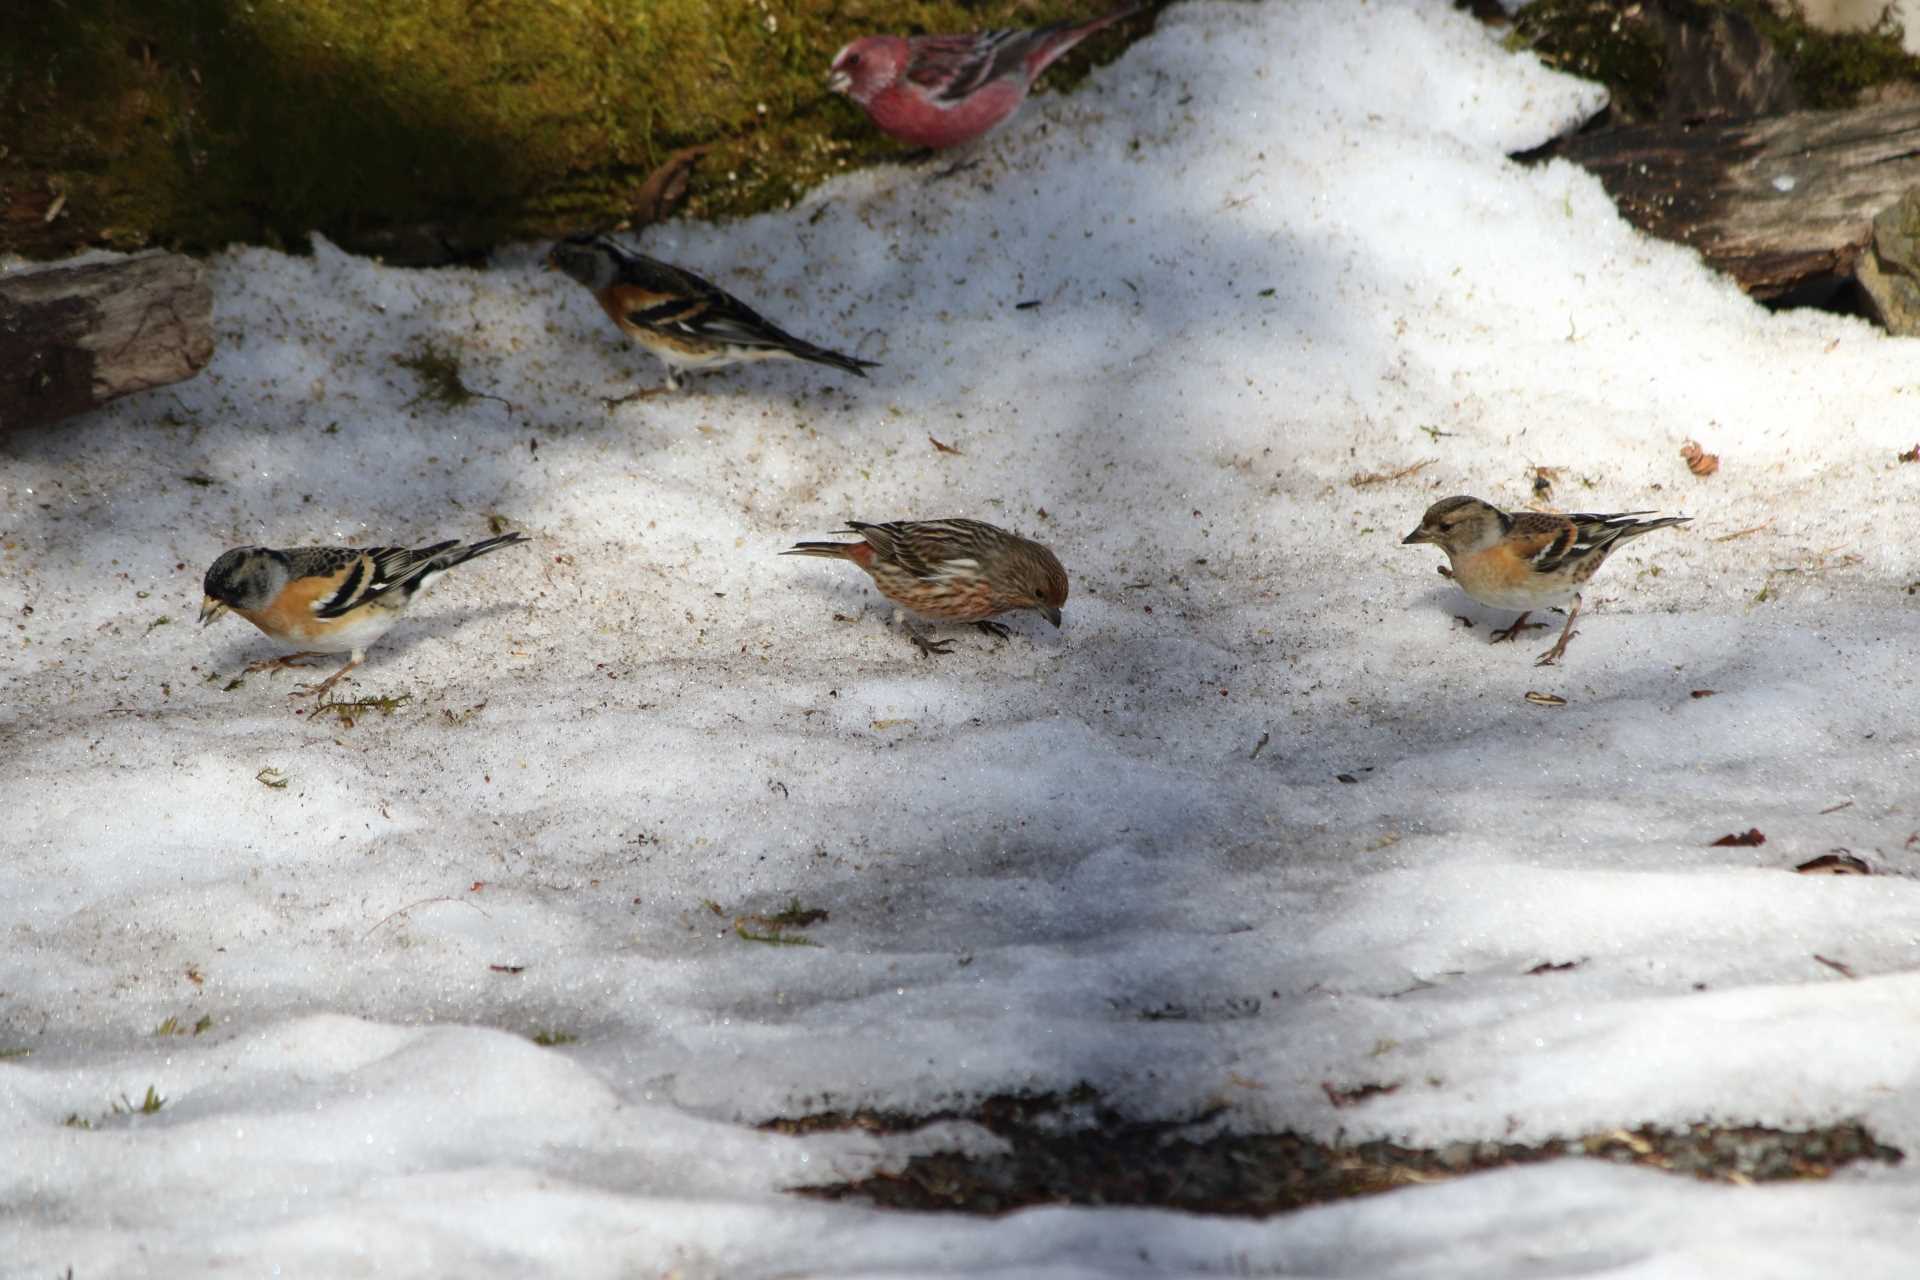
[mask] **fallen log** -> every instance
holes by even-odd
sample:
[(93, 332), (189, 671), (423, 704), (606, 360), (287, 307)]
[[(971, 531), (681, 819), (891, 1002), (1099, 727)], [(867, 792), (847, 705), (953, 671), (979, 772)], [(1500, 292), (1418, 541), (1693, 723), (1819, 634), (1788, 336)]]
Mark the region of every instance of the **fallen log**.
[(211, 292), (202, 264), (179, 254), (154, 252), (124, 259), (0, 275), (0, 430), (56, 421), (133, 392), (186, 379), (206, 365), (213, 351)]
[(1753, 296), (1762, 300), (1816, 298), (1851, 279), (1872, 236), (1874, 217), (1920, 183), (1920, 103), (1906, 102), (1835, 111), (1801, 111), (1741, 121), (1668, 122), (1618, 127), (1560, 140), (1533, 156), (1563, 156), (1598, 176), (1628, 221), (1649, 234), (1690, 245)]

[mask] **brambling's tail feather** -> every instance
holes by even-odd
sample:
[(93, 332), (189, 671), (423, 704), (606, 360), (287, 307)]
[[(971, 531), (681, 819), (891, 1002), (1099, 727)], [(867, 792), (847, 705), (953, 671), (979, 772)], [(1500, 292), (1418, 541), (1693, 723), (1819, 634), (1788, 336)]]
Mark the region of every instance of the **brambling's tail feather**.
[(863, 378), (867, 377), (865, 369), (879, 367), (879, 362), (870, 361), (842, 354), (798, 339), (793, 339), (787, 349), (800, 359), (841, 369)]
[(402, 603), (412, 598), (429, 580), (451, 568), (500, 547), (530, 540), (516, 532), (462, 546), (458, 540), (449, 540), (422, 548), (386, 547), (329, 551), (325, 554), (349, 556), (337, 589), (311, 606), (316, 618), (339, 618), (371, 602), (398, 592)]
[(841, 369), (865, 378), (865, 368), (878, 367), (877, 362), (867, 361), (824, 348), (786, 332), (729, 295), (715, 289), (708, 309), (676, 319), (672, 325), (689, 335), (718, 341), (750, 350), (774, 350), (795, 358)]
[(528, 535), (515, 531), (463, 546), (456, 543), (450, 545), (455, 549), (434, 557), (436, 562), (430, 571), (441, 572), (503, 547), (531, 541)]
[(1643, 511), (1609, 514), (1576, 514), (1568, 516), (1578, 531), (1578, 544), (1596, 548), (1625, 541), (1659, 529), (1689, 522), (1691, 517), (1674, 516), (1642, 521), (1638, 517), (1652, 513)]
[(1580, 513), (1566, 516), (1566, 532), (1535, 554), (1533, 559), (1536, 572), (1550, 575), (1585, 561), (1592, 565), (1584, 571), (1589, 574), (1626, 541), (1658, 529), (1689, 522), (1690, 517), (1662, 517), (1652, 520), (1638, 519), (1650, 511), (1606, 514)]

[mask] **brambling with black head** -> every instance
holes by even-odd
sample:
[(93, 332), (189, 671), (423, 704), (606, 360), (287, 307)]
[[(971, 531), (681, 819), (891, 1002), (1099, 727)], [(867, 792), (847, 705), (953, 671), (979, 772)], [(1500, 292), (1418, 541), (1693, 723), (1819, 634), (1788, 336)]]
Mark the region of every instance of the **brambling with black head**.
[(284, 550), (254, 546), (223, 552), (206, 573), (200, 621), (203, 627), (232, 610), (274, 640), (299, 648), (302, 652), (249, 665), (249, 672), (304, 666), (303, 658), (349, 653), (349, 662), (317, 685), (295, 687), (294, 696), (323, 694), (365, 659), (365, 648), (381, 637), (428, 584), (447, 570), (496, 549), (529, 541), (524, 534), (511, 533), (469, 544), (453, 540), (418, 549), (391, 547), (309, 547)]
[(1536, 665), (1552, 665), (1566, 652), (1581, 605), (1581, 590), (1613, 551), (1625, 542), (1655, 530), (1689, 522), (1690, 517), (1637, 518), (1651, 513), (1584, 514), (1508, 513), (1470, 496), (1453, 496), (1434, 503), (1402, 544), (1433, 543), (1447, 553), (1452, 569), (1440, 569), (1474, 599), (1490, 607), (1521, 611), (1513, 625), (1493, 633), (1494, 642), (1515, 639), (1532, 611), (1572, 604), (1557, 644), (1538, 657)]
[[(998, 613), (1032, 609), (1058, 629), (1070, 588), (1066, 571), (1052, 551), (1039, 543), (977, 520), (957, 518), (877, 524), (849, 521), (847, 531), (862, 539), (856, 543), (802, 542), (782, 554), (850, 560), (870, 575), (881, 594), (905, 609), (932, 619), (972, 622), (986, 632), (1005, 638), (1010, 632), (1005, 626), (988, 620)], [(908, 635), (924, 656), (948, 652), (952, 640), (931, 641), (908, 628)]]
[[(696, 274), (626, 249), (605, 235), (574, 235), (554, 245), (545, 261), (588, 289), (619, 329), (666, 365), (666, 392), (678, 389), (677, 373), (768, 359), (798, 359), (838, 368), (864, 378), (876, 363), (828, 350), (786, 333), (734, 296)], [(614, 404), (663, 390), (658, 388), (608, 402)]]

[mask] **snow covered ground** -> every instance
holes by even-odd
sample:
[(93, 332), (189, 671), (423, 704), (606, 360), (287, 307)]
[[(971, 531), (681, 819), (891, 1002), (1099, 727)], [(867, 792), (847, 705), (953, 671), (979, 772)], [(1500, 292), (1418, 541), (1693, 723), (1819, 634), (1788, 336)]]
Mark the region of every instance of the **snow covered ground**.
[[(219, 355), (199, 379), (58, 427), (0, 436), (5, 848), (0, 864), (0, 1271), (3, 1275), (889, 1275), (1906, 1276), (1920, 1242), (1920, 1175), (1908, 1164), (1855, 1166), (1828, 1182), (1738, 1189), (1576, 1159), (1505, 1170), (1254, 1222), (1138, 1210), (1042, 1209), (996, 1221), (908, 1215), (790, 1196), (984, 1134), (776, 1136), (751, 1125), (833, 1105), (913, 1110), (1088, 1081), (1132, 1115), (1178, 1117), (1224, 1103), (1229, 1127), (1432, 1144), (1711, 1121), (1804, 1127), (1858, 1117), (1886, 1144), (1920, 1149), (1920, 906), (1912, 525), (1920, 419), (1914, 346), (1844, 318), (1763, 312), (1681, 250), (1641, 238), (1581, 171), (1506, 161), (1594, 111), (1599, 90), (1547, 72), (1441, 2), (1187, 4), (1073, 97), (1039, 99), (958, 178), (891, 168), (850, 177), (778, 217), (647, 231), (641, 247), (715, 277), (805, 337), (885, 363), (868, 382), (791, 363), (729, 370), (608, 414), (598, 401), (660, 376), (531, 245), (480, 271), (399, 271), (340, 255), (235, 251), (214, 260)], [(347, 727), (294, 714), (289, 675), (232, 678), (273, 647), (240, 621), (193, 627), (203, 570), (225, 547), (480, 537), (493, 516), (536, 538), (449, 574), (344, 689), (412, 700)], [(1431, 501), (1456, 491), (1523, 506), (1537, 466), (1558, 468), (1554, 506), (1686, 512), (1696, 523), (1637, 540), (1602, 571), (1564, 667), (1532, 666), (1551, 633), (1490, 649), (1492, 613), (1435, 575), (1435, 549), (1398, 545)], [(1025, 616), (1004, 644), (963, 628), (948, 658), (920, 661), (852, 567), (775, 555), (842, 522), (965, 513), (1048, 541), (1074, 574), (1062, 631)], [(399, 364), (429, 342), (456, 356), (468, 387), (506, 399), (444, 408)], [(793, 903), (830, 912), (801, 947), (745, 942), (731, 920)], [(1790, 868), (1839, 847), (1880, 874), (1815, 878)], [(1144, 1009), (1248, 1009), (1254, 1017), (1149, 1021)], [(1401, 1087), (1337, 1110), (1322, 1085)], [(1723, 460), (1702, 480), (1678, 456), (1691, 437)], [(1757, 826), (1762, 847), (1709, 845)]]

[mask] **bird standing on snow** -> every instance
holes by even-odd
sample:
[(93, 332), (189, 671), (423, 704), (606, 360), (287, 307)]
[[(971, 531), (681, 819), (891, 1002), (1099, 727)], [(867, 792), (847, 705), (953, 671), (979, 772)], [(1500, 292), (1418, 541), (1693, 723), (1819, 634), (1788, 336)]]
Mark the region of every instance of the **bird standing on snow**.
[(666, 391), (677, 390), (676, 372), (772, 358), (800, 359), (836, 367), (862, 377), (876, 363), (836, 353), (787, 334), (737, 298), (691, 272), (625, 249), (605, 235), (575, 235), (553, 246), (546, 261), (589, 289), (620, 330), (667, 365)]
[(862, 107), (882, 131), (909, 144), (936, 149), (954, 147), (979, 138), (1013, 116), (1044, 69), (1084, 39), (1144, 8), (1135, 4), (1080, 25), (1062, 23), (1036, 29), (1005, 29), (964, 35), (905, 37), (895, 35), (863, 37), (845, 46), (834, 58), (828, 81), (829, 90), (844, 94)]
[(524, 534), (512, 533), (466, 545), (451, 540), (420, 549), (317, 547), (282, 550), (253, 546), (223, 552), (206, 573), (200, 623), (209, 624), (231, 609), (275, 641), (303, 647), (303, 652), (251, 664), (248, 672), (304, 666), (300, 659), (349, 652), (348, 663), (316, 686), (296, 686), (295, 695), (322, 694), (364, 660), (364, 649), (385, 633), (424, 587), (444, 571), (498, 548), (529, 541)]
[(1522, 611), (1513, 625), (1492, 634), (1495, 643), (1516, 638), (1531, 611), (1573, 603), (1558, 642), (1537, 659), (1536, 665), (1552, 665), (1565, 653), (1581, 603), (1580, 591), (1607, 558), (1623, 542), (1660, 528), (1689, 522), (1688, 517), (1663, 517), (1643, 522), (1636, 517), (1652, 513), (1586, 514), (1506, 513), (1470, 496), (1452, 496), (1433, 504), (1402, 544), (1434, 543), (1448, 554), (1452, 571), (1442, 568), (1471, 598), (1495, 608)]
[[(987, 632), (1005, 637), (1009, 629), (986, 620), (1008, 610), (1032, 609), (1058, 628), (1069, 590), (1067, 573), (1050, 548), (977, 520), (957, 518), (872, 524), (848, 521), (848, 531), (863, 539), (859, 543), (803, 542), (780, 554), (846, 559), (866, 570), (883, 596), (904, 608), (930, 618), (974, 623)], [(908, 634), (923, 655), (947, 652), (952, 641), (929, 641), (909, 628)]]

